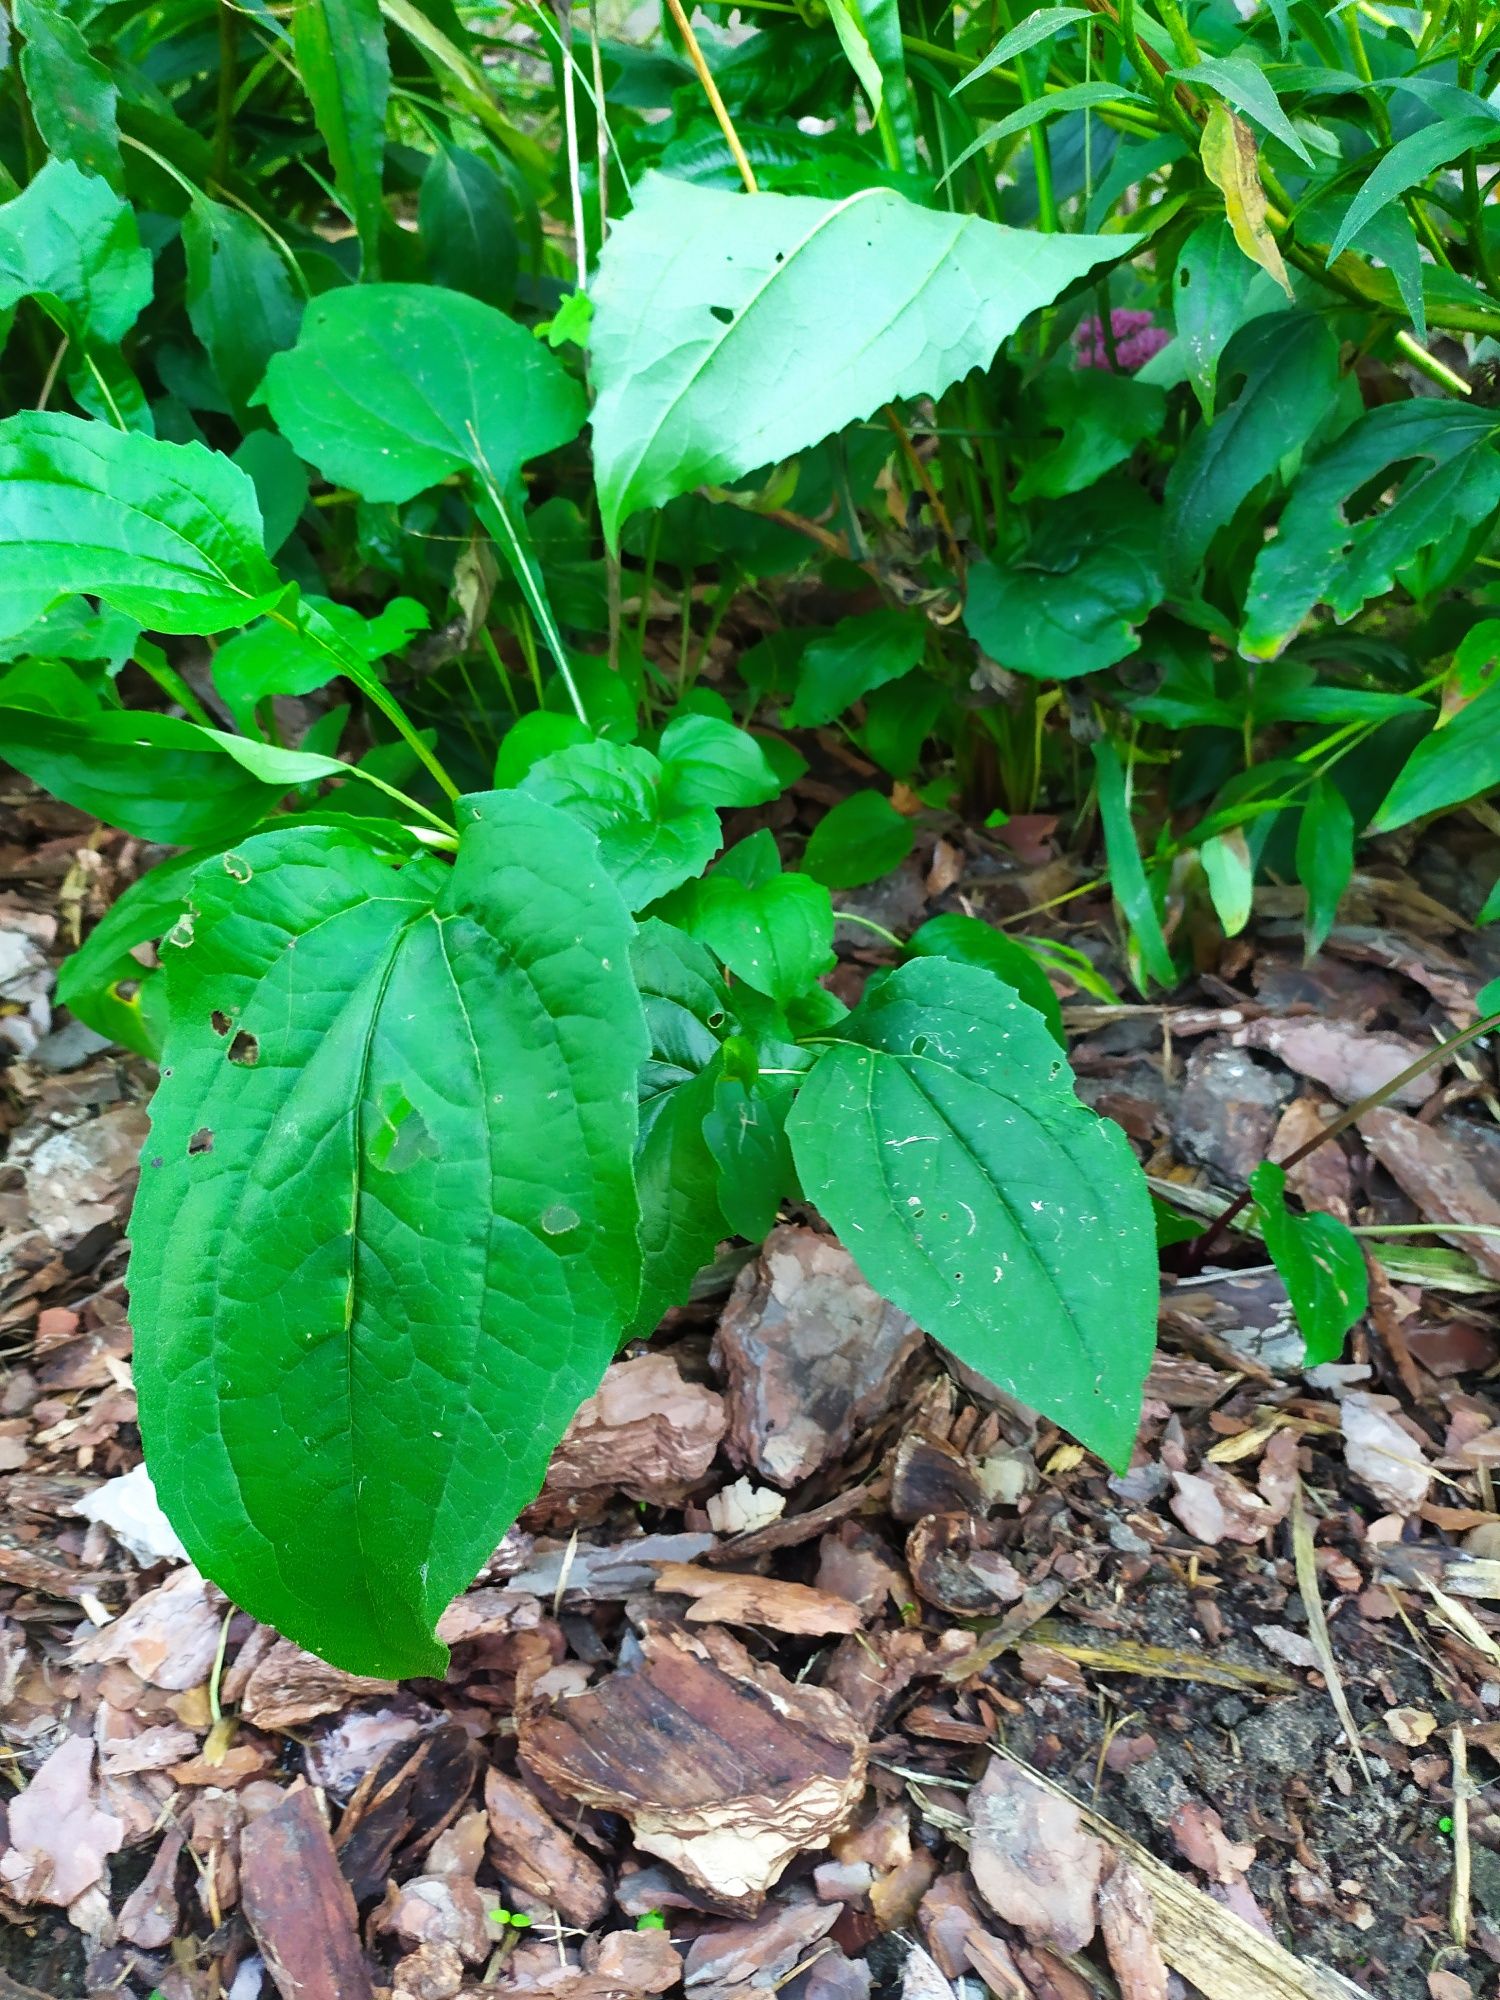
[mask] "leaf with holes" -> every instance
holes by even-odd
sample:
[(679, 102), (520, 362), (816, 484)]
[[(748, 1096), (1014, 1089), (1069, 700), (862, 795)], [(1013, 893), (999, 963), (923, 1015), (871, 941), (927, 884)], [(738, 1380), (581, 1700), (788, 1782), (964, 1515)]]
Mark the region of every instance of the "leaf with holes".
[(1123, 1132), (1079, 1103), (1065, 1062), (1041, 1017), (982, 969), (938, 959), (909, 962), (872, 983), (804, 1084), (788, 1125), (803, 1190), (833, 1224), (869, 1281), (984, 1377), (1066, 1427), (1114, 1466), (1128, 1463), (1155, 1336), (1157, 1279), (1149, 1193)]
[(987, 366), (1004, 337), (1093, 268), (1128, 252), (1133, 238), (1020, 232), (974, 217), (923, 208), (886, 188), (866, 188), (842, 201), (776, 194), (741, 195), (693, 186), (651, 172), (636, 187), (631, 212), (611, 231), (594, 285), (590, 358), (598, 394), (593, 423), (596, 475), (605, 534), (613, 547), (628, 516), (707, 483), (722, 483), (796, 453), (903, 396), (938, 393), (976, 367)]
[(641, 1273), (632, 1167), (645, 1030), (630, 968), (631, 924), (587, 834), (561, 813), (511, 792), (464, 799), (457, 862), (392, 869), (361, 839), (305, 829), (261, 834), (197, 874), (190, 918), (165, 946), (171, 1021), (133, 1221), (130, 1284), (141, 1427), (158, 1496), (194, 1560), (247, 1611), (347, 1670), (392, 1676), (442, 1673), (446, 1656), (433, 1625), (540, 1485), (551, 1451), (581, 1399), (592, 1393), (637, 1302)]

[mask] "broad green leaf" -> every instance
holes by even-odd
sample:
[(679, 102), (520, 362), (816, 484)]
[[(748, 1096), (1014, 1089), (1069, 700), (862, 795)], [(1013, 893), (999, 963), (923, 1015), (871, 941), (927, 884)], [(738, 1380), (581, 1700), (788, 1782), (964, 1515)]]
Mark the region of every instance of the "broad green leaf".
[(688, 883), (667, 900), (659, 914), (708, 946), (735, 977), (783, 1006), (800, 998), (836, 962), (832, 946), (834, 917), (828, 889), (804, 874), (782, 874), (771, 835), (738, 843), (709, 875)]
[(909, 673), (923, 659), (928, 635), (927, 621), (918, 612), (883, 610), (846, 617), (828, 632), (811, 640), (801, 654), (792, 701), (783, 718), (791, 728), (815, 728), (835, 719), (866, 694)]
[(818, 823), (808, 840), (801, 863), (804, 872), (830, 889), (848, 889), (872, 882), (899, 866), (911, 852), (915, 835), (910, 821), (897, 811), (885, 794), (872, 790), (860, 790), (840, 799)]
[(1226, 937), (1234, 937), (1244, 929), (1251, 913), (1253, 898), (1254, 865), (1243, 831), (1237, 828), (1209, 836), (1201, 843), (1200, 856), (1213, 905)]
[(1279, 247), (1266, 222), (1267, 202), (1260, 175), (1254, 136), (1249, 127), (1219, 102), (1209, 108), (1199, 149), (1205, 174), (1224, 196), (1226, 217), (1242, 254), (1263, 269), (1291, 299), (1293, 291)]
[(466, 474), (478, 490), (478, 511), (514, 573), (565, 678), (571, 671), (522, 514), (518, 472), (527, 460), (573, 440), (586, 415), (582, 393), (553, 354), (517, 323), (475, 298), (429, 285), (361, 285), (325, 295), (309, 305), (296, 348), (272, 358), (260, 396), (295, 449), (334, 483), (352, 487), (368, 501), (402, 503), (453, 474)]
[[(1372, 409), (1298, 477), (1275, 537), (1258, 555), (1249, 585), (1240, 650), (1250, 658), (1270, 658), (1280, 652), (1318, 601), (1326, 601), (1341, 622), (1353, 616), (1367, 601), (1388, 591), (1407, 566), (1432, 544), (1467, 535), (1500, 505), (1500, 454), (1496, 451), (1497, 413), (1454, 402), (1423, 399)], [(1379, 476), (1388, 489), (1351, 519), (1346, 509)]]
[(331, 776), (348, 777), (350, 768), (328, 758), (308, 757), (204, 728), (188, 720), (147, 712), (104, 710), (89, 716), (62, 717), (3, 707), (0, 711), (0, 740), (6, 760), (62, 800), (142, 839), (172, 845), (202, 846), (232, 841), (264, 817), (293, 786)]
[(972, 217), (921, 208), (888, 189), (870, 188), (841, 201), (770, 194), (749, 196), (693, 187), (651, 173), (635, 188), (635, 206), (610, 235), (593, 289), (592, 370), (598, 393), (592, 424), (602, 523), (612, 547), (626, 518), (706, 483), (721, 484), (794, 454), (905, 395), (935, 394), (990, 358), (1025, 317), (1098, 265), (1129, 252), (1133, 238), (1018, 232)]
[(722, 1042), (731, 1025), (728, 995), (721, 975), (704, 947), (666, 923), (653, 918), (642, 924), (631, 948), (631, 962), (649, 1037), (649, 1051), (639, 1078), (640, 1125), (635, 1158), (643, 1265), (642, 1295), (629, 1331), (647, 1337), (670, 1308), (687, 1300), (696, 1272), (711, 1260), (726, 1226), (716, 1191), (717, 1165), (704, 1133), (704, 1119), (712, 1112)]
[(1500, 785), (1500, 687), (1492, 687), (1419, 742), (1375, 815), (1371, 831), (1387, 832), (1480, 796)]
[(135, 1052), (155, 1060), (161, 1053), (162, 1011), (156, 1004), (160, 979), (132, 956), (132, 948), (166, 936), (186, 908), (191, 879), (206, 856), (192, 851), (160, 863), (125, 889), (77, 950), (62, 962), (57, 975), (56, 998), (89, 1026)]
[(1420, 128), (1380, 153), (1375, 166), (1347, 208), (1328, 253), (1327, 263), (1331, 265), (1374, 215), (1431, 174), (1473, 148), (1500, 146), (1500, 122), (1490, 115), (1468, 115)]
[(447, 1655), (432, 1627), (540, 1484), (551, 1452), (581, 1400), (595, 1389), (640, 1291), (635, 1198), (636, 1079), (647, 1043), (629, 964), (631, 925), (587, 835), (564, 816), (511, 792), (462, 801), (460, 850), (452, 870), (424, 862), (395, 873), (352, 835), (268, 832), (194, 878), (192, 923), (165, 947), (172, 1019), (132, 1225), (130, 1285), (141, 1428), (157, 1494), (194, 1561), (246, 1611), (343, 1668), (372, 1675), (441, 1675)]
[(1041, 1018), (997, 980), (976, 967), (924, 958), (875, 980), (803, 1085), (788, 1126), (802, 1189), (835, 1227), (869, 1281), (980, 1374), (1066, 1427), (1114, 1466), (1127, 1463), (1138, 1425), (1141, 1388), (1154, 1346), (1157, 1292), (1155, 1241), (1147, 1189), (1123, 1133), (1078, 1102), (1068, 1068)]
[(1264, 270), (1247, 280), (1242, 252), (1226, 217), (1215, 217), (1198, 224), (1179, 252), (1172, 285), (1174, 321), (1192, 383), (1206, 418), (1211, 418), (1215, 406), (1218, 363), (1229, 341), (1248, 321), (1279, 308), (1283, 297)]
[(765, 803), (777, 797), (782, 788), (760, 743), (744, 729), (705, 714), (678, 713), (662, 731), (658, 753), (662, 769), (662, 796), (665, 810), (703, 806), (728, 809)]
[(278, 620), (266, 619), (227, 640), (216, 650), (212, 666), (213, 682), (240, 731), (249, 736), (260, 736), (255, 716), (258, 705), (272, 695), (300, 696), (321, 687), (340, 674), (349, 655), (368, 664), (399, 648), (428, 622), (422, 607), (410, 599), (395, 598), (377, 620), (368, 620), (349, 607), (321, 598), (307, 598)]
[(0, 311), (13, 306), (24, 296), (37, 296), (49, 314), (72, 339), (118, 343), (129, 330), (152, 297), (152, 263), (142, 246), (133, 211), (105, 182), (60, 159), (49, 160), (21, 193), (0, 207)]
[(530, 768), (520, 783), (525, 792), (565, 811), (597, 837), (601, 858), (630, 909), (638, 911), (701, 873), (723, 842), (719, 819), (712, 805), (674, 802), (665, 793), (661, 762), (638, 746), (598, 741), (575, 744), (543, 757)]
[(423, 176), (418, 203), (419, 234), (433, 281), (502, 308), (511, 304), (519, 271), (521, 248), (506, 183), (488, 162), (466, 149), (440, 145)]
[(1055, 1043), (1066, 1052), (1067, 1044), (1060, 1005), (1052, 986), (1036, 957), (1022, 944), (979, 919), (951, 912), (927, 920), (908, 941), (908, 950), (915, 956), (944, 958), (986, 970), (1014, 990), (1020, 999), (1042, 1016)]
[(1309, 795), (1299, 824), (1295, 854), (1297, 874), (1307, 893), (1305, 937), (1309, 957), (1321, 949), (1335, 921), (1340, 900), (1349, 886), (1354, 866), (1355, 823), (1350, 805), (1327, 776), (1319, 778)]
[(951, 94), (956, 95), (999, 66), (1009, 62), (1012, 57), (1053, 37), (1075, 21), (1089, 19), (1089, 9), (1080, 7), (1061, 6), (1036, 9), (1027, 15), (1001, 39), (979, 63), (953, 86)]
[(1220, 380), (1243, 374), (1243, 384), (1234, 400), (1213, 422), (1197, 427), (1173, 465), (1166, 481), (1162, 544), (1169, 581), (1181, 589), (1191, 586), (1218, 530), (1227, 526), (1250, 493), (1308, 438), (1323, 415), (1337, 380), (1338, 343), (1321, 319), (1309, 313), (1285, 312), (1256, 319), (1234, 336), (1224, 354)]
[(1166, 411), (1166, 393), (1156, 386), (1100, 369), (1077, 370), (1057, 367), (1044, 374), (1038, 386), (1042, 427), (1060, 434), (1056, 442), (1028, 464), (1014, 488), (1015, 499), (1060, 498), (1088, 487), (1128, 459), (1139, 443), (1160, 433)]
[(1126, 774), (1113, 741), (1103, 736), (1092, 745), (1099, 788), (1100, 811), (1112, 890), (1126, 917), (1144, 969), (1150, 979), (1167, 988), (1176, 984), (1177, 976), (1141, 857), (1131, 816)]
[(308, 305), (295, 348), (271, 358), (261, 397), (282, 433), (333, 483), (351, 487), (369, 501), (403, 503), (458, 472), (505, 490), (528, 460), (575, 438), (585, 417), (582, 393), (553, 355), (519, 324), (472, 296), (438, 287), (391, 284), (350, 287), (323, 295)]
[(24, 413), (0, 423), (0, 632), (19, 631), (59, 597), (81, 591), (98, 597), (151, 630), (173, 633), (214, 633), (267, 611), (284, 589), (261, 546), (261, 525), (253, 484), (231, 461), (196, 444), (178, 446), (55, 413)]
[(187, 269), (186, 305), (189, 321), (212, 362), (215, 374), (237, 416), (243, 419), (272, 355), (292, 345), (297, 336), (304, 305), (282, 258), (262, 229), (242, 212), (197, 195), (181, 222)]
[(1309, 1366), (1336, 1360), (1342, 1351), (1345, 1335), (1368, 1305), (1368, 1271), (1360, 1245), (1347, 1226), (1332, 1215), (1316, 1212), (1297, 1217), (1288, 1210), (1285, 1197), (1286, 1174), (1280, 1166), (1264, 1160), (1249, 1176), (1258, 1224), (1267, 1248), (1283, 1280), (1306, 1345), (1306, 1358)]
[(249, 431), (232, 455), (232, 462), (249, 476), (254, 486), (264, 526), (264, 545), (268, 555), (275, 556), (290, 537), (309, 499), (309, 484), (306, 469), (286, 439), (270, 428)]
[(1193, 67), (1176, 69), (1169, 73), (1195, 86), (1206, 86), (1294, 152), (1307, 166), (1312, 167), (1312, 158), (1281, 107), (1274, 88), (1259, 65), (1247, 56), (1201, 56)]
[(124, 184), (117, 112), (118, 93), (108, 71), (90, 51), (80, 29), (57, 0), (13, 0), (13, 22), (25, 40), (19, 60), (33, 119), (50, 153), (119, 189)]
[(594, 740), (586, 726), (574, 715), (535, 710), (519, 717), (502, 738), (496, 759), (493, 782), (498, 790), (518, 787), (532, 769), (546, 757), (577, 744)]
[(333, 167), (335, 187), (360, 240), (362, 275), (372, 279), (379, 275), (379, 240), (384, 214), (382, 195), (384, 169), (386, 112), (390, 86), (390, 63), (379, 0), (294, 0), (292, 24), (296, 65)]
[(1160, 567), (1160, 511), (1143, 490), (1121, 481), (1111, 482), (1048, 507), (1026, 548), (1004, 566), (983, 560), (970, 566), (963, 624), (973, 638), (1003, 667), (1037, 677), (1068, 679), (1112, 665), (1139, 649), (1139, 627), (1162, 600), (1164, 588)]

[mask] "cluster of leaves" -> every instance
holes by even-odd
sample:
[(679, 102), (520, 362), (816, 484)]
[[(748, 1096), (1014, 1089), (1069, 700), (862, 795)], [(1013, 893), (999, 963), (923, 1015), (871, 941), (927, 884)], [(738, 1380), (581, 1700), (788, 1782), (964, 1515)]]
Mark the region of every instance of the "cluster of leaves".
[[(1500, 469), (1486, 345), (1500, 330), (1487, 176), (1500, 131), (1488, 94), (1500, 30), (1473, 0), (1409, 9), (1166, 0), (1000, 12), (908, 0), (766, 0), (668, 17), (644, 46), (532, 3), (462, 17), (447, 0), (294, 0), (293, 8), (15, 0), (0, 162), (0, 303), (7, 316), (0, 437), (0, 750), (54, 794), (168, 849), (64, 967), (61, 996), (89, 1023), (164, 1063), (132, 1235), (141, 1419), (158, 1491), (191, 1553), (247, 1607), (330, 1658), (373, 1672), (435, 1671), (434, 1620), (538, 1485), (552, 1444), (622, 1337), (650, 1332), (728, 1233), (757, 1239), (789, 1196), (815, 1203), (880, 1287), (961, 1356), (1119, 1463), (1129, 1452), (1155, 1315), (1151, 1209), (1126, 1141), (1073, 1096), (1045, 954), (958, 916), (926, 924), (851, 1014), (830, 993), (836, 892), (902, 863), (920, 805), (997, 820), (1044, 803), (1101, 830), (1136, 981), (1167, 983), (1202, 911), (1233, 933), (1261, 876), (1302, 880), (1312, 948), (1331, 926), (1365, 826), (1402, 826), (1500, 780), (1500, 621), (1486, 606)], [(767, 805), (805, 770), (797, 733), (833, 728), (885, 778), (831, 810), (789, 868), (766, 830), (723, 846), (722, 813)], [(1264, 1172), (1255, 1194), (1269, 1246), (1305, 1296), (1338, 1264), (1322, 1325), (1359, 1307), (1340, 1258)], [(760, 631), (723, 686), (703, 672), (719, 633)], [(822, 624), (765, 616), (811, 582)]]

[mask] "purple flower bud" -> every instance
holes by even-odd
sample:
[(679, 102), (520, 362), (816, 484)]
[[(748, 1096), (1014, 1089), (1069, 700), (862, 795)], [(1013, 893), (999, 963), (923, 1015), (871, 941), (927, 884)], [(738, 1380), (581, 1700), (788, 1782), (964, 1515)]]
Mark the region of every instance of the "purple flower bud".
[[(1110, 323), (1118, 372), (1134, 373), (1167, 344), (1171, 336), (1167, 330), (1153, 324), (1150, 311), (1115, 307), (1111, 312)], [(1074, 335), (1075, 365), (1081, 368), (1110, 369), (1111, 363), (1100, 317), (1090, 316), (1079, 323)]]

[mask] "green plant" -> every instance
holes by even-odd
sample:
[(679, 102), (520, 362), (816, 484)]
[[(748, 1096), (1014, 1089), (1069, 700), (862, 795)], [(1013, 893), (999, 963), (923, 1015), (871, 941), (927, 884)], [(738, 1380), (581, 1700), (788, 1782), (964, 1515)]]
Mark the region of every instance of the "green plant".
[[(462, 16), (442, 0), (296, 0), (288, 18), (219, 4), (16, 0), (10, 119), (0, 124), (0, 393), (0, 750), (51, 792), (172, 853), (131, 887), (63, 969), (60, 994), (85, 1021), (163, 1064), (132, 1234), (142, 1429), (162, 1499), (194, 1557), (247, 1607), (346, 1666), (436, 1672), (435, 1619), (539, 1484), (551, 1446), (623, 1337), (649, 1334), (727, 1232), (756, 1240), (789, 1196), (817, 1204), (877, 1284), (957, 1353), (1120, 1463), (1129, 1453), (1155, 1316), (1151, 1205), (1125, 1140), (1073, 1097), (1052, 975), (1110, 994), (1082, 954), (948, 914), (921, 927), (849, 1012), (821, 982), (833, 963), (834, 900), (905, 861), (922, 807), (992, 825), (1045, 806), (1103, 842), (1132, 978), (1169, 985), (1204, 925), (1233, 934), (1267, 878), (1303, 883), (1310, 949), (1329, 932), (1362, 836), (1471, 800), (1500, 780), (1490, 548), (1499, 505), (1492, 87), (1500, 26), (1471, 0), (1394, 11), (1275, 0), (1244, 21), (1227, 0), (1039, 10), (747, 0), (748, 35), (711, 3), (640, 46), (528, 0)], [(723, 846), (722, 814), (766, 807), (802, 776), (823, 731), (874, 773), (788, 854), (764, 827)], [(1262, 1174), (1258, 1213), (1310, 1287), (1345, 1251)], [(1356, 1294), (1341, 1282), (1308, 1323), (1326, 1348)], [(820, 620), (775, 615), (816, 582)]]

